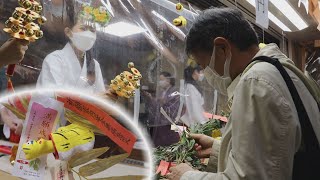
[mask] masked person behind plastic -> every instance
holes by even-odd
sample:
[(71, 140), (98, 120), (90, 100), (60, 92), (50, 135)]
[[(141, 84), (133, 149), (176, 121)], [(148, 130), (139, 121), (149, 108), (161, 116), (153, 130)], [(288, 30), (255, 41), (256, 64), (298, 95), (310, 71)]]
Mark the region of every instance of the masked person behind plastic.
[[(188, 33), (186, 41), (186, 50), (188, 54), (193, 56), (199, 65), (205, 68), (205, 76), (210, 84), (222, 93), (227, 94), (232, 104), (230, 117), (225, 129), (221, 142), (205, 135), (191, 135), (191, 138), (195, 139), (197, 143), (196, 147), (199, 157), (210, 157), (210, 162), (208, 166), (211, 171), (207, 172), (194, 171), (188, 164), (182, 164), (170, 169), (171, 173), (168, 175), (168, 179), (217, 180), (287, 180), (296, 179), (291, 175), (298, 169), (293, 170), (294, 157), (301, 145), (302, 134), (297, 111), (288, 88), (278, 69), (270, 63), (265, 62), (249, 63), (256, 57), (266, 56), (276, 58), (282, 63), (286, 62), (286, 70), (290, 76), (302, 100), (318, 140), (314, 145), (318, 145), (320, 137), (320, 116), (316, 101), (310, 90), (306, 88), (306, 84), (312, 85), (315, 89), (315, 84), (305, 78), (304, 74), (295, 67), (292, 61), (283, 54), (275, 44), (269, 44), (259, 50), (257, 34), (239, 10), (227, 8), (206, 10), (199, 16)], [(314, 179), (311, 174), (305, 173), (303, 179)], [(217, 171), (213, 169), (217, 165)], [(313, 172), (314, 175), (320, 172)]]
[(97, 94), (105, 92), (105, 88), (99, 63), (93, 59), (91, 50), (96, 40), (97, 36), (95, 27), (88, 25), (89, 24), (94, 24), (94, 22), (90, 23), (86, 23), (82, 18), (76, 8), (80, 5), (71, 0), (64, 0), (66, 6), (67, 20), (63, 20), (66, 25), (64, 31), (67, 38), (68, 42), (62, 50), (55, 51), (46, 57), (43, 63), (41, 72), (37, 82), (37, 88), (48, 88), (71, 89)]
[(155, 147), (162, 146), (168, 146), (175, 143), (179, 141), (179, 134), (172, 130), (171, 129), (171, 124), (160, 112), (161, 106), (171, 119), (175, 119), (177, 115), (180, 103), (180, 98), (177, 96), (170, 96), (173, 92), (177, 91), (175, 84), (175, 80), (170, 73), (166, 72), (161, 72), (160, 75), (158, 84), (160, 87), (160, 97), (153, 97), (148, 93), (142, 90), (142, 96), (146, 99), (147, 109), (149, 113), (149, 125), (152, 129), (151, 130), (151, 137)]
[(184, 78), (185, 82), (184, 93), (186, 95), (184, 98), (184, 104), (185, 112), (183, 116), (181, 117), (181, 121), (185, 124), (190, 127), (196, 123), (202, 123), (200, 124), (206, 123), (207, 119), (204, 115), (204, 110), (203, 108), (204, 100), (202, 96), (202, 90), (197, 81), (202, 81), (204, 78), (204, 74), (200, 72), (202, 70), (200, 66), (194, 67), (188, 66), (184, 71)]

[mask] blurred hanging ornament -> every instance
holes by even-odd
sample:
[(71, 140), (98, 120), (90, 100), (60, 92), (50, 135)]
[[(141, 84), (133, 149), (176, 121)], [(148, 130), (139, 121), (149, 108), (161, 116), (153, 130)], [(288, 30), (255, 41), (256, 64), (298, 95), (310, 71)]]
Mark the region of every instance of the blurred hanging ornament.
[(187, 25), (187, 21), (183, 16), (179, 16), (179, 17), (173, 20), (173, 24), (178, 27), (185, 27)]
[[(174, 19), (173, 22), (174, 25), (178, 27), (184, 27), (187, 25), (187, 21), (186, 18), (182, 17), (184, 16), (179, 16), (179, 17)], [(183, 11), (183, 9), (184, 9), (182, 4), (181, 3), (177, 3), (176, 6), (176, 10), (179, 12)]]
[(177, 3), (176, 6), (176, 10), (178, 11), (182, 11), (183, 9), (183, 5), (181, 3)]

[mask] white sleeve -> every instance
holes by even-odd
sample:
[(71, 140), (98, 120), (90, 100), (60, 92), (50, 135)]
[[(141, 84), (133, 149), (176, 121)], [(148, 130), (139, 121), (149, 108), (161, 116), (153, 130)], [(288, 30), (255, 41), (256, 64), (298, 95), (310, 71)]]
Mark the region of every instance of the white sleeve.
[(204, 115), (204, 110), (202, 106), (203, 104), (203, 100), (201, 95), (199, 91), (192, 85), (187, 85), (187, 86), (185, 93), (190, 96), (185, 97), (185, 101), (186, 109), (188, 112), (189, 117), (192, 122), (201, 123), (205, 123), (207, 120), (205, 116)]
[(53, 54), (49, 54), (45, 59), (43, 63), (41, 72), (38, 78), (37, 84), (36, 87), (39, 88), (63, 88), (64, 78), (66, 78), (63, 72), (64, 67), (63, 60), (57, 55)]
[(4, 124), (4, 122), (2, 118), (1, 112), (5, 109), (5, 106), (2, 105), (2, 103), (7, 102), (5, 103), (9, 102), (9, 100), (7, 96), (6, 98), (2, 98), (2, 100), (0, 104), (0, 124)]
[(95, 84), (96, 86), (96, 90), (95, 90), (96, 92), (94, 93), (102, 93), (106, 91), (103, 79), (101, 70), (100, 65), (96, 60), (95, 62), (95, 66), (96, 80)]

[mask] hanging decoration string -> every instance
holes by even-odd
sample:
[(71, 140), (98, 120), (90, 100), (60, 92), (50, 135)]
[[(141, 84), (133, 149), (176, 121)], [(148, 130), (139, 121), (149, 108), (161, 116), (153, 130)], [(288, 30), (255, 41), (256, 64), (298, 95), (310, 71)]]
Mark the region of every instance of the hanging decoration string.
[(282, 31), (282, 45), (283, 43), (282, 47), (282, 51), (285, 52), (285, 41), (284, 34), (285, 36), (284, 31)]
[(263, 41), (264, 44), (265, 42), (265, 31), (263, 27), (262, 29)]

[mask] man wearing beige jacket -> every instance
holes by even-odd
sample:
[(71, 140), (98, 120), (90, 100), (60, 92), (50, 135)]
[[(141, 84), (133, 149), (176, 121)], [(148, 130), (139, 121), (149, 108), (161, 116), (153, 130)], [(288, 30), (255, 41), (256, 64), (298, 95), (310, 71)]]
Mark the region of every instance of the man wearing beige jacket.
[[(259, 49), (257, 36), (255, 31), (239, 10), (227, 8), (205, 10), (198, 18), (189, 31), (186, 42), (186, 50), (188, 55), (192, 55), (198, 64), (205, 68), (205, 77), (210, 85), (229, 97), (229, 101), (232, 102), (231, 114), (224, 133), (221, 142), (203, 135), (191, 135), (197, 142), (196, 149), (201, 157), (211, 157), (207, 172), (194, 171), (188, 164), (181, 164), (171, 169), (167, 179), (199, 180), (292, 180), (294, 156), (301, 146), (302, 134), (298, 114), (295, 104), (288, 88), (278, 69), (272, 64), (265, 62), (251, 62), (255, 57), (268, 56), (279, 60), (292, 80), (304, 105), (314, 131), (315, 145), (319, 147), (320, 133), (320, 115), (318, 107), (319, 87), (295, 68), (293, 62), (282, 53), (276, 44), (271, 44)], [(304, 179), (314, 179), (306, 175)]]

